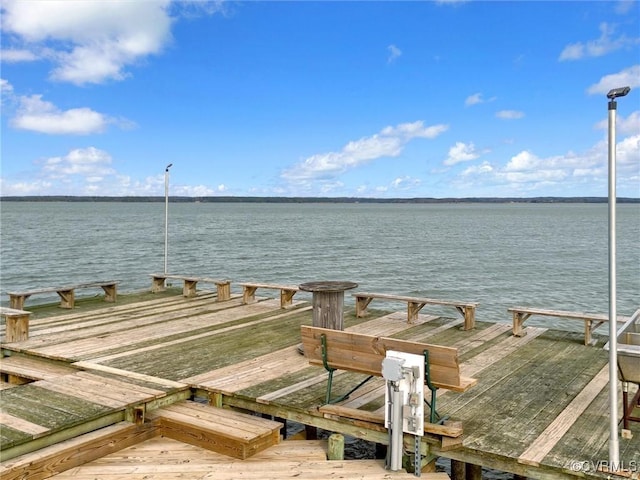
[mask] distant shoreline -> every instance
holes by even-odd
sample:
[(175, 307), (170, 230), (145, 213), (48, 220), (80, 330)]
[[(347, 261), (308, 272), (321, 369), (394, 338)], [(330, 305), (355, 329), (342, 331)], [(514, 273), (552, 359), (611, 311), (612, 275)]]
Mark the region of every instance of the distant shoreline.
[[(169, 196), (169, 202), (174, 203), (343, 203), (347, 204), (354, 203), (425, 204), (468, 203), (608, 203), (608, 197), (477, 197), (455, 198), (433, 198), (429, 197), (407, 198), (376, 198), (354, 197), (265, 197), (243, 196), (213, 196), (199, 197)], [(0, 196), (0, 202), (157, 202), (165, 202), (165, 196), (23, 196)], [(616, 203), (640, 203), (640, 198), (626, 197), (618, 197)]]

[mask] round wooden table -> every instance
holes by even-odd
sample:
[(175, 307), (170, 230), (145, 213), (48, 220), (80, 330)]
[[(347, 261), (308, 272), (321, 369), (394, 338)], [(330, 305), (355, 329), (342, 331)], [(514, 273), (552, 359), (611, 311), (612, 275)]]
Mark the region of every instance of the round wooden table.
[(344, 330), (344, 325), (343, 313), (344, 307), (344, 291), (355, 288), (359, 285), (353, 282), (337, 281), (317, 281), (315, 282), (310, 282), (299, 285), (299, 290), (312, 292), (313, 314), (313, 326), (338, 330)]

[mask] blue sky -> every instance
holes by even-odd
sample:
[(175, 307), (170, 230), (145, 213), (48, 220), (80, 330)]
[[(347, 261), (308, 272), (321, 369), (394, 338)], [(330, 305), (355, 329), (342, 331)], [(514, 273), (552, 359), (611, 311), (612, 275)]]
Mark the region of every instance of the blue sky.
[(164, 195), (164, 169), (170, 162), (170, 194), (192, 196), (462, 197), (607, 196), (607, 93), (612, 87), (631, 86), (631, 93), (617, 102), (617, 189), (620, 196), (640, 197), (640, 4), (636, 1), (554, 1), (270, 2), (142, 1), (2, 0), (1, 36), (2, 130), (0, 193), (4, 195)]

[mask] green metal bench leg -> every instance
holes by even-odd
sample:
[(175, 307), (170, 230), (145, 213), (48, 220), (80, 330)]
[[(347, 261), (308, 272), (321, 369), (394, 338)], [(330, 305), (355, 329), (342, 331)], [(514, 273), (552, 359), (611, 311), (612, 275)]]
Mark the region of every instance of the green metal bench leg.
[(425, 365), (425, 382), (431, 392), (431, 402), (426, 402), (430, 407), (430, 423), (437, 423), (435, 418), (439, 417), (436, 410), (436, 392), (437, 388), (431, 383), (430, 374), (429, 358), (429, 354), (428, 350), (423, 350)]

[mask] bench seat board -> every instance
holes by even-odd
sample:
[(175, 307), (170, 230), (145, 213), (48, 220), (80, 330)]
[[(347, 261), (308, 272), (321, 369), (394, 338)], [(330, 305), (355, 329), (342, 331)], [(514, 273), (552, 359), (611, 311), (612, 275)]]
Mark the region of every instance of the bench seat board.
[[(584, 345), (593, 345), (597, 342), (592, 339), (592, 335), (597, 328), (609, 321), (609, 316), (605, 314), (596, 314), (572, 311), (556, 310), (527, 307), (512, 307), (507, 310), (513, 314), (513, 336), (522, 336), (526, 333), (523, 328), (524, 322), (534, 315), (581, 320), (584, 322)], [(616, 319), (618, 323), (623, 323), (627, 321), (628, 317), (618, 315)]]
[(105, 294), (104, 301), (112, 303), (116, 301), (117, 295), (117, 284), (120, 282), (113, 280), (108, 281), (90, 282), (70, 285), (32, 289), (23, 291), (17, 291), (7, 292), (10, 298), (10, 307), (16, 309), (23, 309), (25, 301), (32, 295), (44, 293), (57, 293), (61, 300), (60, 308), (74, 309), (75, 299), (75, 290), (85, 288), (102, 288)]
[(400, 295), (379, 293), (361, 292), (352, 293), (356, 300), (356, 316), (360, 318), (366, 315), (368, 306), (373, 299), (383, 299), (407, 303), (407, 319), (409, 323), (415, 322), (421, 309), (426, 305), (434, 305), (453, 306), (464, 319), (464, 330), (472, 330), (475, 326), (475, 310), (479, 303), (473, 302), (467, 302), (415, 297)]
[(187, 298), (191, 298), (196, 296), (198, 282), (215, 284), (217, 288), (217, 301), (224, 301), (230, 299), (230, 280), (224, 279), (216, 279), (208, 277), (201, 277), (189, 275), (169, 274), (154, 273), (149, 275), (152, 277), (152, 283), (151, 292), (157, 293), (165, 290), (165, 279), (172, 279), (183, 280), (183, 296)]
[(273, 289), (280, 290), (280, 300), (281, 308), (286, 308), (293, 305), (293, 297), (300, 289), (296, 286), (261, 283), (251, 283), (246, 282), (238, 284), (243, 287), (243, 303), (246, 304), (252, 303), (256, 301), (255, 297), (255, 293), (258, 288)]
[(453, 301), (419, 297), (415, 297), (391, 294), (362, 292), (352, 293), (352, 296), (357, 297), (377, 298), (380, 299), (395, 300), (403, 302), (408, 302), (428, 304), (434, 304), (450, 306), (478, 306), (478, 303), (472, 302)]
[[(609, 316), (605, 314), (598, 314), (570, 311), (545, 309), (526, 307), (512, 307), (507, 310), (513, 313), (518, 313), (534, 315), (552, 316), (562, 318), (568, 318), (584, 320), (603, 321), (609, 322)], [(628, 320), (628, 317), (618, 315), (617, 322), (623, 323)]]
[(387, 350), (395, 350), (419, 355), (423, 355), (424, 350), (428, 350), (431, 378), (433, 384), (437, 387), (457, 391), (464, 391), (476, 382), (469, 379), (461, 379), (457, 349), (449, 347), (407, 341), (384, 337), (378, 337), (315, 327), (301, 326), (301, 333), (305, 355), (312, 364), (322, 366), (321, 336), (325, 334), (327, 342), (327, 358), (329, 367), (371, 375), (381, 376), (381, 364), (386, 355)]

